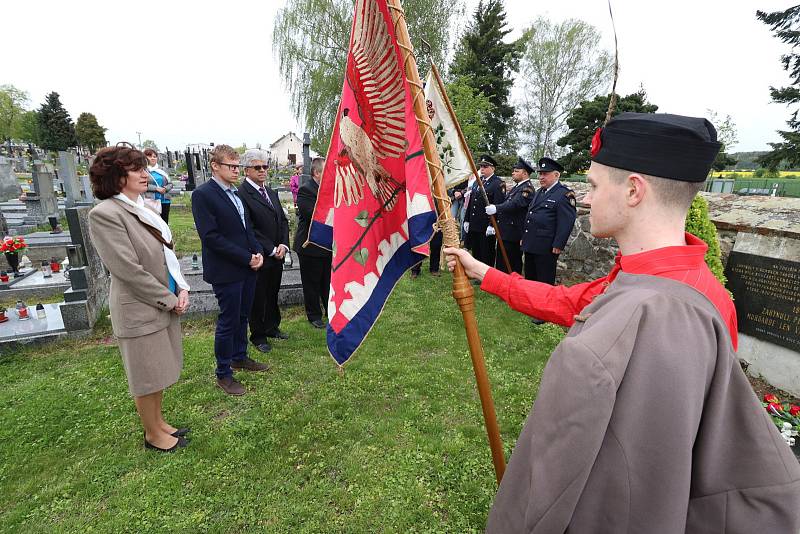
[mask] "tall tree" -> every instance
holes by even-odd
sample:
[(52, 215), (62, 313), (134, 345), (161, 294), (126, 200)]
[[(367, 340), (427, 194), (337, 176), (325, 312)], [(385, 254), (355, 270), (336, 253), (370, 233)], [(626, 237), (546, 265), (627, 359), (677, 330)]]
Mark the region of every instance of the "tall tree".
[(61, 103), (59, 94), (55, 92), (50, 92), (38, 112), (41, 147), (47, 150), (65, 150), (78, 144), (75, 132), (75, 127), (68, 113)]
[(30, 110), (22, 113), (16, 122), (16, 125), (13, 136), (14, 137), (22, 141), (39, 145), (40, 141), (39, 125), (38, 112), (34, 110)]
[(157, 152), (161, 152), (160, 151), (157, 145), (153, 140), (149, 139), (145, 139), (141, 144), (141, 149), (151, 148)]
[(75, 128), (75, 132), (78, 140), (81, 145), (87, 148), (93, 153), (98, 149), (107, 145), (107, 141), (105, 135), (107, 129), (99, 125), (96, 116), (91, 113), (85, 112), (80, 114), (76, 122)]
[(520, 65), (521, 98), (519, 103), (521, 139), (529, 156), (535, 160), (543, 156), (558, 157), (559, 151), (557, 140), (567, 132), (567, 117), (581, 103), (607, 89), (611, 79), (613, 61), (610, 54), (599, 47), (600, 33), (592, 26), (580, 20), (572, 19), (559, 23), (540, 17), (524, 32), (522, 39), (524, 50)]
[(714, 171), (723, 171), (727, 167), (736, 165), (737, 159), (730, 155), (729, 151), (738, 141), (738, 136), (735, 123), (730, 115), (726, 115), (724, 119), (716, 112), (710, 109), (707, 109), (708, 120), (714, 125), (717, 131), (717, 139), (722, 146), (711, 166)]
[(505, 9), (502, 0), (480, 0), (474, 14), (474, 20), (462, 36), (450, 69), (450, 75), (452, 79), (462, 78), (468, 82), (477, 93), (481, 93), (488, 98), (493, 107), (493, 112), (487, 119), (487, 127), (478, 148), (493, 153), (504, 151), (513, 152), (516, 148), (516, 138), (513, 131), (516, 110), (509, 103), (510, 92), (514, 82), (512, 77), (519, 67), (520, 47), (517, 41), (511, 43), (503, 41), (512, 30), (507, 26)]
[(6, 140), (14, 137), (16, 123), (24, 112), (29, 100), (28, 94), (12, 85), (0, 85), (0, 140)]
[(797, 106), (800, 102), (800, 55), (797, 51), (800, 44), (800, 4), (783, 11), (769, 12), (757, 11), (756, 15), (758, 19), (770, 26), (775, 36), (785, 43), (791, 45), (791, 52), (782, 56), (781, 61), (785, 70), (790, 73), (791, 85), (780, 88), (770, 87), (770, 93), (774, 102), (781, 103), (794, 107), (794, 111), (787, 122), (790, 130), (778, 131), (783, 142), (769, 143), (773, 150), (756, 161), (761, 164), (771, 169), (776, 169), (783, 162), (792, 167), (800, 166), (800, 123)]
[(478, 151), (494, 107), (488, 97), (471, 86), (468, 78), (460, 77), (446, 84), (446, 90), (463, 133), (465, 141), (470, 151), (474, 154)]
[[(568, 115), (566, 122), (569, 131), (557, 141), (559, 147), (569, 147), (569, 151), (559, 160), (569, 174), (580, 172), (587, 170), (591, 162), (590, 157), (590, 150), (591, 140), (597, 128), (601, 127), (605, 118), (608, 109), (610, 94), (581, 102)], [(623, 97), (617, 96), (617, 104), (613, 115), (624, 112), (655, 113), (659, 106), (647, 102), (646, 91), (642, 88), (637, 92)]]
[[(320, 153), (325, 153), (329, 144), (343, 83), (353, 12), (353, 0), (286, 0), (284, 7), (278, 10), (273, 27), (273, 51), (278, 60), (281, 76), (292, 97), (292, 109), (311, 135), (312, 149)], [(414, 49), (420, 52), (423, 39), (431, 45), (431, 57), (439, 65), (451, 50), (451, 24), (463, 11), (464, 0), (404, 0), (403, 4)], [(419, 69), (424, 74), (429, 56), (418, 54)]]

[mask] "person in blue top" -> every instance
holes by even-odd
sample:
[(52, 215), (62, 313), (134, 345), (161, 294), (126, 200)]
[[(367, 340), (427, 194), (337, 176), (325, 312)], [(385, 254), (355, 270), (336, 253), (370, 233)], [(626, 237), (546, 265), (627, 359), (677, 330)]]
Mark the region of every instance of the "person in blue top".
[(563, 168), (559, 163), (552, 159), (545, 157), (539, 160), (537, 167), (540, 187), (533, 196), (529, 206), (522, 235), (522, 247), (525, 263), (524, 270), (526, 279), (547, 283), (551, 285), (555, 284), (557, 258), (565, 248), (576, 219), (576, 204), (574, 192), (558, 181)]
[(143, 151), (149, 164), (147, 169), (151, 176), (151, 180), (147, 189), (147, 194), (161, 202), (161, 218), (168, 223), (169, 214), (171, 203), (170, 196), (170, 192), (173, 186), (169, 179), (168, 173), (158, 166), (158, 152), (151, 148), (147, 148)]

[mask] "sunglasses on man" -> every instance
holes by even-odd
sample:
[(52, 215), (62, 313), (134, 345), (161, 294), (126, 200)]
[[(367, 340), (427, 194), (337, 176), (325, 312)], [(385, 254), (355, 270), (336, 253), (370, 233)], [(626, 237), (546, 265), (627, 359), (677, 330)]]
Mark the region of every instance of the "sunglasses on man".
[(266, 171), (268, 170), (268, 166), (266, 165), (251, 165), (253, 166), (248, 166), (248, 168), (253, 169), (257, 171), (262, 171), (262, 170)]

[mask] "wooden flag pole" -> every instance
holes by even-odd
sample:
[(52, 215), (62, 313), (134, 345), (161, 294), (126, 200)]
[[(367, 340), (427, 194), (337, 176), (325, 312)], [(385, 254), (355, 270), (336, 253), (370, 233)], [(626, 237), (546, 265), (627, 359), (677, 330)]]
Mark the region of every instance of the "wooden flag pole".
[[(387, 5), (393, 19), (398, 44), (402, 52), (404, 64), (413, 99), (415, 114), (422, 139), (425, 156), (432, 183), (433, 192), (439, 211), (439, 225), (442, 230), (444, 246), (459, 247), (459, 229), (457, 223), (450, 213), (450, 201), (446, 191), (441, 163), (427, 112), (423, 89), (400, 0), (387, 0)], [(453, 276), (453, 295), (459, 305), (464, 322), (491, 451), (497, 482), (500, 483), (505, 469), (505, 459), (485, 364), (483, 350), (478, 332), (474, 301), (474, 291), (465, 273), (463, 266), (457, 261)]]
[[(453, 119), (457, 134), (463, 150), (466, 155), (472, 172), (475, 175), (487, 207), (490, 203), (483, 182), (480, 178), (471, 153), (468, 147), (446, 91), (438, 69), (431, 60), (431, 68), (438, 87), (449, 113)], [(495, 216), (489, 215), (490, 221), (496, 233), (497, 242), (500, 252), (508, 273), (513, 272), (510, 263)]]

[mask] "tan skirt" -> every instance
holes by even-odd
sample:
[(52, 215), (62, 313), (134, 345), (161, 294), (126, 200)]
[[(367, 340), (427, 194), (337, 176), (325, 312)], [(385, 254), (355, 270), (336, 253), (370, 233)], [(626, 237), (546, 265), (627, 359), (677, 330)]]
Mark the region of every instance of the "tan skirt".
[(183, 363), (182, 337), (179, 316), (171, 314), (170, 325), (166, 328), (150, 334), (134, 338), (119, 338), (119, 347), (128, 381), (129, 391), (132, 396), (143, 396), (160, 391), (174, 384), (179, 378)]

